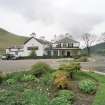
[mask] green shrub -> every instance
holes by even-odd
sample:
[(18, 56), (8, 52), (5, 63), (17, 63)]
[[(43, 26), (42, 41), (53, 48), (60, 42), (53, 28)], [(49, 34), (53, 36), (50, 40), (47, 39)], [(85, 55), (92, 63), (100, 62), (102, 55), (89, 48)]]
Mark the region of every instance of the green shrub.
[(22, 78), (21, 76), (21, 79), (19, 80), (24, 81), (31, 81), (36, 79), (36, 77), (34, 75), (30, 74), (26, 75), (25, 73)]
[(71, 101), (68, 101), (66, 97), (55, 97), (55, 98), (51, 100), (50, 105), (72, 105)]
[(22, 101), (21, 93), (19, 93), (15, 91), (11, 90), (13, 91), (8, 90), (10, 91), (5, 90), (1, 90), (3, 91), (0, 91), (0, 105), (27, 105), (23, 103), (25, 102)]
[(68, 72), (70, 74), (71, 80), (73, 77), (73, 73), (79, 71), (80, 69), (80, 63), (72, 63), (70, 64), (65, 64), (60, 66), (59, 70), (62, 70)]
[(23, 95), (26, 105), (49, 105), (49, 101), (48, 96), (44, 93), (40, 91), (30, 90), (25, 90), (23, 94)]
[(36, 64), (32, 66), (31, 73), (38, 77), (42, 76), (42, 75), (47, 73), (51, 71), (51, 69), (49, 65), (45, 63), (41, 62), (40, 62), (36, 63)]
[(16, 79), (9, 79), (5, 81), (9, 84), (16, 84), (17, 80), (16, 82)]
[(87, 62), (88, 61), (87, 57), (83, 56), (79, 58), (74, 60), (74, 61), (79, 62)]
[(16, 72), (8, 74), (7, 80), (8, 79), (14, 79), (18, 81), (20, 81), (21, 77), (22, 77), (27, 74), (29, 74), (29, 72), (27, 71), (24, 71), (20, 72)]
[(96, 85), (94, 81), (90, 80), (82, 80), (81, 82), (80, 80), (79, 86), (80, 90), (85, 93), (92, 94), (94, 94), (96, 91)]
[(72, 91), (68, 90), (60, 90), (58, 94), (59, 97), (64, 97), (69, 101), (73, 102), (74, 98), (74, 93)]
[(47, 73), (47, 74), (43, 76), (42, 81), (44, 84), (44, 85), (51, 86), (52, 86), (53, 82), (53, 77), (51, 73)]

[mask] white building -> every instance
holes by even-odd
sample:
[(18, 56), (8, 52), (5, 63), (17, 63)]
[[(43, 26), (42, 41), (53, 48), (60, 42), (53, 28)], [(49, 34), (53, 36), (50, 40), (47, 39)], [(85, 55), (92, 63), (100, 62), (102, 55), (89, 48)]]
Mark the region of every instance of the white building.
[(35, 52), (37, 56), (66, 56), (70, 57), (72, 56), (79, 55), (80, 53), (80, 49), (79, 47), (80, 43), (69, 38), (70, 37), (66, 37), (64, 38), (59, 40), (52, 43), (43, 39), (40, 39), (33, 37), (29, 38), (24, 44), (25, 45), (20, 46), (16, 46), (12, 47), (6, 49), (6, 54), (11, 54), (21, 57), (29, 56), (34, 48), (35, 50)]

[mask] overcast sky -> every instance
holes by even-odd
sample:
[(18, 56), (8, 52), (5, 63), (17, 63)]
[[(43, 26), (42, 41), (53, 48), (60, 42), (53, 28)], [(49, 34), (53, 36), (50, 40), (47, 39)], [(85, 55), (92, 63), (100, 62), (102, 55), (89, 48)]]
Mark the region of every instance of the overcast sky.
[(24, 35), (28, 36), (30, 33), (34, 32), (38, 35), (36, 36), (46, 36), (47, 39), (52, 39), (52, 38), (55, 34), (60, 35), (58, 34), (69, 33), (75, 38), (78, 39), (77, 37), (80, 37), (82, 33), (89, 32), (94, 32), (98, 35), (100, 35), (101, 32), (105, 32), (105, 0), (0, 0), (0, 27), (5, 29), (9, 31), (20, 35)]

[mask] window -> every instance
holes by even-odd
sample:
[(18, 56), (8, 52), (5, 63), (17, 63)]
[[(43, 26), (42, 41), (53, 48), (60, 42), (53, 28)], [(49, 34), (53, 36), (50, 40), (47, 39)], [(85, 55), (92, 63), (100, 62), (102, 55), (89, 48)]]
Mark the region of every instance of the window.
[(63, 47), (67, 47), (67, 43), (65, 43), (64, 42)]
[(34, 46), (36, 47), (28, 47), (27, 50), (38, 50), (38, 47)]

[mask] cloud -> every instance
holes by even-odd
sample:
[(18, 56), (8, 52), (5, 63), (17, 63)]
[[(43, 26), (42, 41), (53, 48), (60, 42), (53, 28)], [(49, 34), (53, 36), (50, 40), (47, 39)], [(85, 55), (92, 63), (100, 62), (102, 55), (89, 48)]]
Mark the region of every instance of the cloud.
[[(104, 4), (105, 4), (104, 0), (101, 0), (101, 2), (98, 0), (75, 0), (0, 0), (0, 9), (3, 9), (2, 14), (6, 14), (6, 10), (12, 17), (13, 18), (15, 18), (13, 22), (11, 23), (14, 23), (14, 27), (13, 28), (10, 24), (9, 26), (10, 20), (9, 16), (5, 15), (8, 16), (5, 18), (6, 22), (4, 20), (4, 24), (8, 24), (7, 25), (9, 30), (11, 30), (16, 33), (23, 34), (27, 34), (35, 30), (35, 32), (39, 34), (39, 35), (43, 34), (43, 35), (47, 36), (48, 39), (51, 39), (54, 34), (58, 34), (65, 33), (67, 32), (71, 34), (76, 38), (78, 36), (79, 38), (81, 34), (85, 32), (90, 32), (94, 30), (94, 26), (95, 27), (105, 21), (105, 14), (103, 10), (105, 9)], [(2, 21), (2, 18), (0, 18), (0, 21)], [(5, 27), (4, 25), (1, 26)]]

